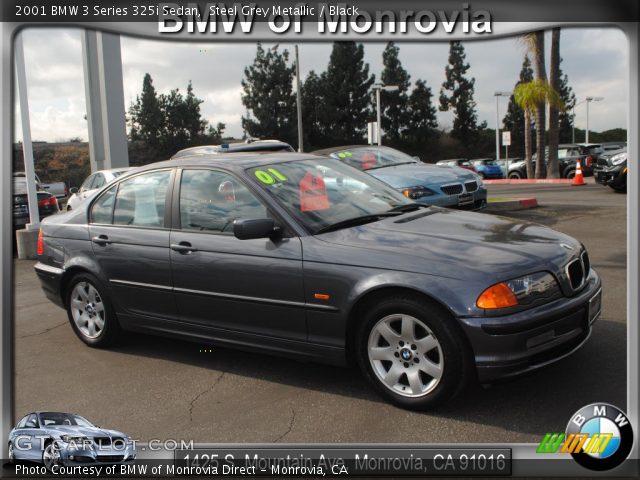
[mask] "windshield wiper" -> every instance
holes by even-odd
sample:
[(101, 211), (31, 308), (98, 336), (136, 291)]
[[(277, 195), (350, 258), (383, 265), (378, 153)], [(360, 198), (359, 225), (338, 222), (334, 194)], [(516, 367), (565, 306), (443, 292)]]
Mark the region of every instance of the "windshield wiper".
[(401, 165), (412, 164), (416, 164), (419, 162), (413, 161), (409, 161), (405, 162), (402, 162), (390, 164), (387, 164), (373, 167), (365, 170), (366, 171), (383, 168), (392, 167)]
[(344, 220), (321, 228), (314, 232), (314, 234), (319, 234), (337, 230), (344, 228), (361, 225), (374, 222), (386, 217), (397, 216), (403, 212), (391, 211), (374, 214), (365, 215)]
[(414, 204), (408, 204), (400, 205), (392, 208), (387, 212), (396, 212), (405, 213), (414, 211), (419, 209), (420, 208), (431, 208), (429, 207), (431, 206), (417, 203), (412, 203)]

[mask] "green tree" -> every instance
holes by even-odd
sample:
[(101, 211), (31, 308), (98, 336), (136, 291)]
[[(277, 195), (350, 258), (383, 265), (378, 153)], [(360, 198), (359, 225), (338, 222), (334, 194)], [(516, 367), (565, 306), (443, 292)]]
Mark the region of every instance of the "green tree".
[(309, 150), (323, 146), (323, 139), (326, 134), (323, 104), (323, 100), (325, 91), (321, 77), (311, 70), (301, 87), (302, 107), (304, 114), (302, 119), (304, 136), (304, 142)]
[(468, 79), (465, 75), (470, 67), (465, 61), (466, 55), (461, 41), (451, 41), (448, 63), (445, 69), (446, 80), (442, 85), (440, 92), (440, 111), (446, 111), (453, 110), (455, 115), (451, 135), (467, 146), (467, 151), (471, 151), (478, 139), (479, 130), (486, 128), (486, 121), (479, 125), (477, 122), (476, 103), (473, 98), (475, 78)]
[(375, 76), (369, 74), (369, 65), (364, 62), (364, 50), (363, 46), (352, 41), (334, 42), (327, 70), (320, 77), (325, 90), (323, 97), (322, 116), (327, 134), (326, 143), (333, 145), (348, 143), (357, 143), (362, 141), (367, 123), (371, 117), (369, 92), (375, 80)]
[[(576, 102), (576, 97), (569, 83), (568, 75), (562, 72), (561, 65), (558, 73), (560, 80), (559, 89), (558, 91), (565, 106), (564, 110), (560, 111), (559, 120), (559, 143), (568, 143), (573, 142), (573, 127), (574, 123), (573, 112)], [(560, 61), (560, 66), (562, 61), (562, 57)]]
[[(513, 156), (525, 157), (525, 130), (524, 111), (515, 100), (513, 93), (510, 97), (506, 115), (503, 120), (504, 129), (511, 132), (511, 145), (508, 149)], [(533, 80), (533, 70), (531, 66), (531, 62), (528, 55), (525, 55), (519, 77), (514, 89), (520, 84), (529, 82)]]
[(130, 136), (132, 140), (142, 140), (147, 144), (153, 146), (158, 145), (160, 141), (162, 131), (164, 127), (164, 118), (161, 110), (160, 101), (157, 94), (150, 74), (146, 73), (143, 79), (142, 94), (136, 97), (135, 103), (132, 103), (129, 109), (129, 118), (131, 125)]
[(129, 108), (130, 134), (131, 143), (130, 148), (130, 157), (132, 164), (137, 165), (143, 164), (170, 156), (181, 149), (204, 143), (212, 143), (220, 139), (225, 126), (219, 122), (216, 128), (210, 127), (207, 120), (202, 118), (200, 107), (203, 101), (196, 96), (191, 82), (188, 83), (186, 95), (182, 95), (179, 89), (174, 89), (165, 94), (157, 95), (150, 74), (145, 74), (142, 93)]
[[(535, 79), (530, 82), (518, 84), (514, 91), (514, 97), (517, 104), (524, 110), (525, 152), (525, 157), (527, 168), (527, 178), (534, 178), (534, 173), (532, 159), (531, 116), (537, 112), (540, 104), (548, 103), (559, 108), (563, 108), (563, 103), (557, 91), (552, 88), (546, 81)], [(544, 154), (537, 153), (538, 158), (536, 164), (536, 174), (539, 166), (542, 162), (540, 157), (544, 158)]]
[(289, 65), (289, 52), (285, 49), (281, 54), (277, 47), (266, 50), (258, 42), (256, 55), (253, 64), (244, 70), (244, 78), (241, 83), (243, 88), (242, 103), (251, 114), (241, 118), (243, 129), (251, 136), (261, 138), (274, 138), (291, 143), (295, 142), (296, 114), (295, 96), (293, 92), (292, 82), (295, 72), (295, 65)]
[(430, 86), (429, 88), (424, 80), (417, 80), (411, 94), (408, 99), (408, 126), (405, 132), (404, 138), (413, 149), (423, 149), (438, 136), (437, 125), (436, 110), (432, 100), (433, 96)]
[(383, 53), (383, 62), (384, 68), (381, 75), (381, 80), (384, 85), (391, 85), (398, 86), (398, 91), (381, 91), (381, 116), (382, 128), (386, 139), (386, 143), (397, 145), (402, 136), (402, 132), (409, 126), (409, 114), (407, 108), (409, 98), (407, 93), (410, 86), (410, 76), (402, 66), (399, 57), (399, 49), (393, 42), (389, 42), (386, 47)]

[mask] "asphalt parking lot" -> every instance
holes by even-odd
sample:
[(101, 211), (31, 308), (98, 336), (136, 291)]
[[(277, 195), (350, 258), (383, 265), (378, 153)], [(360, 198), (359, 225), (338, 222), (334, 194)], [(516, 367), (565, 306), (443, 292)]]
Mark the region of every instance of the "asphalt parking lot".
[(537, 197), (540, 208), (501, 214), (545, 224), (580, 239), (589, 250), (593, 266), (601, 273), (604, 288), (603, 311), (586, 346), (571, 357), (525, 377), (485, 389), (475, 385), (446, 406), (430, 413), (415, 413), (395, 408), (378, 397), (362, 378), (358, 370), (329, 367), (167, 339), (129, 334), (122, 345), (109, 351), (87, 348), (73, 333), (64, 311), (47, 300), (41, 290), (31, 261), (15, 261), (15, 414), (17, 418), (32, 410), (56, 410), (76, 412), (102, 426), (124, 431), (136, 439), (192, 439), (198, 442), (501, 442), (536, 442), (548, 431), (563, 431), (572, 412), (593, 401), (607, 402), (626, 409), (626, 197), (608, 188), (591, 184), (579, 188), (568, 185), (490, 185), (491, 196)]

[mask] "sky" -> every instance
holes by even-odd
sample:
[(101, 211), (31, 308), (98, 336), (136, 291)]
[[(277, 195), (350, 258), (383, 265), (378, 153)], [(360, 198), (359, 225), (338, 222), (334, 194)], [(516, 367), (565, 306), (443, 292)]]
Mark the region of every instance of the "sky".
[[(205, 102), (201, 106), (202, 116), (213, 125), (223, 121), (227, 126), (225, 134), (238, 138), (242, 136), (241, 118), (246, 112), (241, 102), (241, 81), (244, 75), (244, 68), (252, 63), (256, 52), (256, 43), (201, 43), (149, 40), (123, 36), (121, 42), (125, 104), (127, 109), (141, 91), (144, 73), (151, 73), (157, 92), (162, 93), (178, 87), (184, 94), (189, 80), (193, 82), (194, 93)], [(88, 139), (85, 102), (80, 29), (25, 29), (24, 45), (32, 140), (55, 142), (77, 137)], [(561, 33), (561, 47), (562, 67), (579, 101), (588, 96), (605, 97), (602, 101), (590, 105), (589, 130), (596, 131), (627, 127), (628, 61), (627, 39), (621, 31), (611, 28), (564, 28)], [(464, 42), (467, 62), (471, 65), (466, 75), (475, 78), (475, 97), (479, 122), (485, 120), (490, 128), (495, 128), (496, 102), (494, 92), (512, 90), (518, 78), (526, 48), (517, 37)], [(419, 79), (425, 80), (437, 99), (447, 63), (449, 46), (446, 42), (398, 43), (400, 60), (410, 75), (412, 83)], [(320, 73), (326, 69), (331, 51), (331, 43), (299, 43), (301, 76), (304, 81), (310, 69)], [(386, 43), (364, 43), (366, 61), (378, 80), (382, 69), (382, 53)], [(586, 128), (586, 103), (576, 106), (576, 128)], [(450, 112), (438, 112), (438, 121), (441, 128), (451, 128), (453, 116)], [(500, 100), (500, 118), (504, 115), (508, 102), (506, 98)], [(280, 43), (279, 49), (288, 49), (293, 57), (293, 44)], [(20, 110), (16, 108), (16, 126), (20, 125)], [(22, 137), (20, 128), (15, 128), (17, 141)], [(550, 47), (550, 35), (547, 35), (546, 48)], [(274, 44), (264, 43), (267, 49)]]

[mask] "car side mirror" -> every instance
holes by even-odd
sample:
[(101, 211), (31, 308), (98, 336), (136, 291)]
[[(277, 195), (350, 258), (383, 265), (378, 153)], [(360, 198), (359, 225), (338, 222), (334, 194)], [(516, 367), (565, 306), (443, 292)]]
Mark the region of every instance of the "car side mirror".
[(275, 224), (274, 219), (264, 218), (259, 219), (238, 219), (234, 221), (233, 228), (234, 235), (240, 240), (244, 240), (266, 238), (274, 238), (281, 233), (281, 228)]
[(71, 187), (69, 190), (70, 193), (73, 194), (79, 193), (78, 192), (78, 187)]

